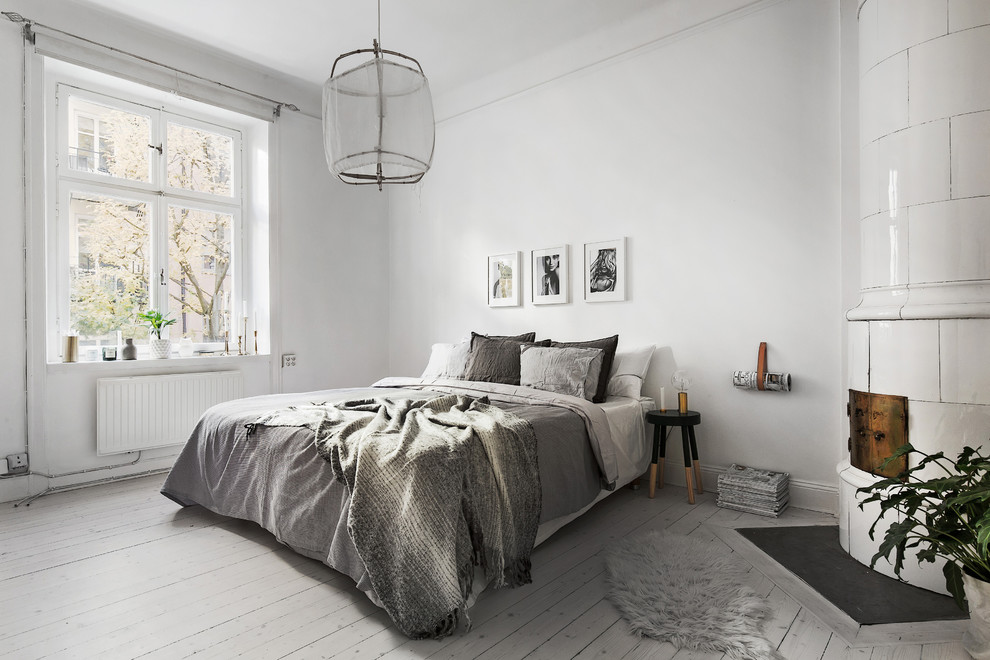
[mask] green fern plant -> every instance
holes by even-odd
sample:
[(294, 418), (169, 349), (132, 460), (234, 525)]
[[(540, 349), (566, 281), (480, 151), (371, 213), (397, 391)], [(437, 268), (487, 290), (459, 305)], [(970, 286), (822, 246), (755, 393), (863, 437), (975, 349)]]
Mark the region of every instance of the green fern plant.
[[(895, 573), (899, 578), (907, 551), (914, 550), (919, 561), (932, 562), (939, 558), (947, 560), (943, 570), (947, 588), (961, 609), (966, 609), (962, 578), (964, 572), (977, 579), (990, 582), (990, 558), (987, 551), (990, 544), (990, 458), (971, 447), (965, 447), (953, 461), (940, 452), (929, 455), (906, 443), (884, 462), (885, 466), (899, 457), (915, 455), (920, 458), (914, 466), (903, 471), (896, 477), (881, 480), (872, 485), (858, 489), (858, 493), (869, 495), (859, 505), (862, 510), (867, 503), (878, 502), (882, 512), (870, 528), (869, 535), (873, 539), (877, 527), (886, 513), (894, 513), (895, 520), (887, 527), (878, 550), (871, 560), (872, 568), (881, 557), (889, 560), (894, 555), (893, 565)], [(923, 480), (918, 474), (930, 466), (937, 466), (945, 475)]]

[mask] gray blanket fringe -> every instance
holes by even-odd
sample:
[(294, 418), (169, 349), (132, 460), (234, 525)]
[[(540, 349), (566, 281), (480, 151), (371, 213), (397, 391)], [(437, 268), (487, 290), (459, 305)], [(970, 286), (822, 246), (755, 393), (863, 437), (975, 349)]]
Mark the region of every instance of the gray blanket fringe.
[(289, 408), (269, 413), (250, 425), (252, 431), (258, 426), (305, 426), (315, 431), (317, 452), (330, 464), (336, 479), (346, 484), (351, 495), (347, 527), (377, 595), (397, 626), (411, 638), (440, 638), (451, 634), (466, 617), (466, 600), (471, 591), (475, 566), (481, 566), (494, 587), (513, 587), (531, 582), (531, 554), (540, 517), (541, 495), (535, 435), (529, 423), (482, 400), (453, 394), (423, 400), (382, 398)]

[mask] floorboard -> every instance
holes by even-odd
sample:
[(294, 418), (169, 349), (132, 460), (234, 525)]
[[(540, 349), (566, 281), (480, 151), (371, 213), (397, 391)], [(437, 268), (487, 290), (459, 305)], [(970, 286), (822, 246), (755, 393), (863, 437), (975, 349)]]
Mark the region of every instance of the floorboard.
[[(256, 525), (219, 516), (197, 507), (182, 509), (159, 494), (162, 474), (47, 495), (27, 506), (0, 505), (0, 658), (142, 658), (149, 660), (184, 658), (382, 658), (388, 660), (431, 658), (532, 659), (723, 660), (723, 655), (690, 651), (632, 633), (606, 595), (603, 551), (618, 539), (664, 529), (728, 548), (718, 531), (731, 527), (835, 523), (830, 516), (791, 508), (776, 520), (716, 507), (714, 493), (699, 494), (695, 505), (687, 504), (685, 489), (668, 486), (649, 499), (645, 489), (618, 491), (534, 550), (532, 584), (484, 593), (470, 612), (472, 627), (443, 640), (408, 640), (346, 577), (290, 551)], [(745, 577), (748, 585), (768, 598), (773, 612), (764, 632), (787, 660), (961, 660), (969, 657), (958, 642), (849, 647), (843, 637), (755, 566)]]

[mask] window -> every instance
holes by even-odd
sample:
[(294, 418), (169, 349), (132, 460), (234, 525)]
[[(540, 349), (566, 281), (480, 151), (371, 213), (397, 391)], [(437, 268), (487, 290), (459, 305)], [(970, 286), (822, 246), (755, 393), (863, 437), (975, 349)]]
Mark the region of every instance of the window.
[(80, 359), (98, 359), (100, 345), (118, 345), (129, 336), (139, 347), (147, 343), (148, 331), (136, 316), (147, 309), (156, 309), (176, 319), (171, 338), (189, 337), (201, 352), (221, 350), (228, 337), (235, 344), (242, 321), (240, 300), (246, 311), (252, 285), (244, 275), (247, 250), (244, 191), (252, 182), (241, 166), (246, 133), (258, 134), (257, 126), (263, 122), (224, 111), (197, 113), (185, 108), (171, 109), (158, 91), (121, 81), (119, 89), (62, 74), (49, 84), (48, 136), (52, 146), (48, 180), (50, 207), (48, 302), (50, 323), (48, 361), (60, 360), (61, 335), (79, 334)]

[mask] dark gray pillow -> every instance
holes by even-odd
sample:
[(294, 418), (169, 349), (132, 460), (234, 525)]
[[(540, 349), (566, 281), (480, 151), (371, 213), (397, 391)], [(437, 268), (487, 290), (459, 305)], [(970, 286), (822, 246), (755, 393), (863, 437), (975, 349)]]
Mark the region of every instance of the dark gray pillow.
[(472, 343), (475, 336), (487, 337), (493, 339), (506, 339), (524, 342), (531, 342), (535, 341), (536, 332), (529, 332), (514, 336), (506, 336), (484, 335), (480, 333), (472, 332)]
[(592, 401), (597, 404), (606, 401), (608, 382), (618, 342), (618, 334), (610, 337), (595, 340), (572, 342), (553, 342), (549, 345), (554, 347), (595, 348), (603, 350), (603, 357), (601, 369), (596, 391)]
[(489, 337), (472, 332), (471, 351), (464, 378), (471, 381), (494, 382), (515, 385), (520, 385), (520, 347), (524, 345), (549, 346), (551, 341), (531, 342)]

